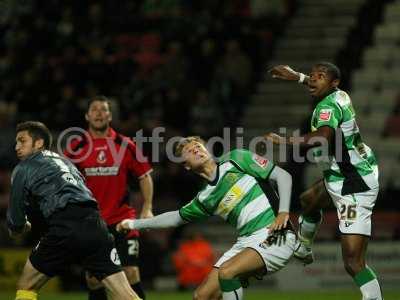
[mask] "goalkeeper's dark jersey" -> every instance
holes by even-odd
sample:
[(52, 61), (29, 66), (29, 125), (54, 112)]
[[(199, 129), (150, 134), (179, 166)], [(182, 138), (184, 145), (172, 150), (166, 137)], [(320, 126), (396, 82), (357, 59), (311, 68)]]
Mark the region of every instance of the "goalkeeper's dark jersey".
[(55, 211), (60, 210), (70, 203), (80, 204), (81, 203), (90, 203), (97, 207), (97, 204), (90, 191), (85, 185), (84, 180), (82, 176), (73, 164), (56, 153), (46, 150), (35, 153), (19, 163), (13, 171), (11, 182), (11, 193), (7, 215), (7, 222), (10, 229), (17, 232), (23, 229), (28, 215), (36, 213), (40, 213), (47, 221)]

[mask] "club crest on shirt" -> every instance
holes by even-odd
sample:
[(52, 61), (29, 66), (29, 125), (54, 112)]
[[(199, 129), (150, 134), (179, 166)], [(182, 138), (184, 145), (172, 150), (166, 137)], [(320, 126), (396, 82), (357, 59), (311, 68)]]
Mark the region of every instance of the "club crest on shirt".
[(321, 109), (319, 113), (319, 120), (324, 121), (329, 121), (331, 117), (332, 111), (331, 109)]
[(268, 163), (268, 159), (267, 159), (256, 154), (253, 154), (252, 159), (253, 157), (253, 159), (257, 164), (259, 166), (263, 168), (267, 168), (266, 167)]
[(97, 156), (97, 161), (98, 163), (102, 163), (102, 164), (106, 162), (107, 158), (106, 160), (106, 155), (104, 150), (103, 150), (99, 151), (99, 152)]

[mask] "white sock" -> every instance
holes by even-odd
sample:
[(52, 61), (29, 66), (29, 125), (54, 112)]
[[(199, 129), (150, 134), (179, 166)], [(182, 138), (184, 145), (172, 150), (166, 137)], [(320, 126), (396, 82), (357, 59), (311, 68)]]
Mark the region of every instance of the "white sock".
[(374, 279), (370, 281), (361, 286), (360, 288), (363, 298), (363, 300), (383, 300), (379, 283), (377, 279)]
[(240, 288), (234, 291), (228, 292), (224, 292), (222, 293), (223, 297), (223, 300), (242, 300), (243, 298), (243, 288)]
[(299, 230), (298, 234), (301, 241), (308, 246), (311, 246), (322, 221), (322, 219), (318, 222), (317, 223), (306, 221), (302, 215), (301, 215), (298, 220), (299, 224)]

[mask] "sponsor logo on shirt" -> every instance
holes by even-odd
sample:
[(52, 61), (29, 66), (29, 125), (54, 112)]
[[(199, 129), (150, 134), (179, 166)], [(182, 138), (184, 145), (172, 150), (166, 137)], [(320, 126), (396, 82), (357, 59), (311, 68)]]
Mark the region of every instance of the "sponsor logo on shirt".
[(118, 174), (119, 172), (119, 167), (117, 166), (113, 166), (111, 167), (96, 167), (86, 168), (84, 169), (86, 177), (87, 176), (113, 176)]
[(331, 109), (321, 109), (319, 115), (319, 120), (322, 121), (329, 121), (331, 117), (332, 111)]
[(97, 156), (97, 161), (98, 163), (102, 163), (102, 164), (106, 162), (107, 161), (105, 152), (106, 151), (103, 150), (99, 151), (99, 152)]
[(263, 168), (266, 168), (268, 163), (268, 159), (267, 159), (256, 154), (252, 154), (254, 155), (252, 156), (253, 160), (257, 163), (257, 165)]
[(121, 262), (118, 254), (116, 248), (114, 248), (111, 250), (110, 257), (111, 261), (116, 265), (121, 265)]
[(228, 192), (221, 201), (218, 206), (216, 212), (219, 215), (223, 217), (227, 216), (233, 209), (240, 200), (242, 199), (243, 191), (239, 186), (235, 185), (228, 191)]

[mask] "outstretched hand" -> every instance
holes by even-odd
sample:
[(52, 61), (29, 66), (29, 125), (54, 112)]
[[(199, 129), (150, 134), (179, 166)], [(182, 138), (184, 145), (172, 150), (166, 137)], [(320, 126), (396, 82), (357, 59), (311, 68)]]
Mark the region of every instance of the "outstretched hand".
[(275, 133), (267, 133), (269, 134), (265, 134), (264, 137), (266, 140), (272, 142), (274, 144), (278, 145), (285, 144), (287, 139)]
[(290, 81), (298, 81), (300, 77), (299, 73), (297, 72), (287, 65), (279, 65), (275, 66), (269, 70), (268, 71), (269, 75), (270, 73), (272, 77), (273, 78)]
[(125, 234), (132, 230), (129, 225), (130, 224), (132, 220), (128, 219), (125, 219), (116, 225), (116, 229), (118, 232), (125, 233)]

